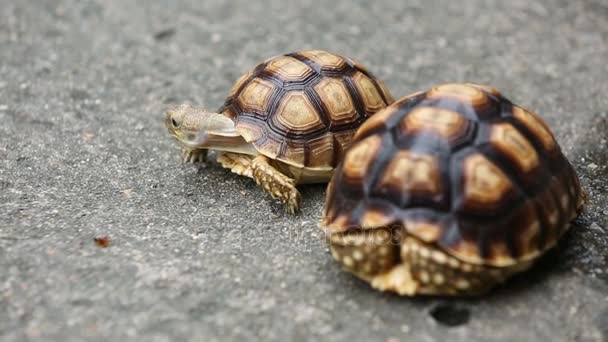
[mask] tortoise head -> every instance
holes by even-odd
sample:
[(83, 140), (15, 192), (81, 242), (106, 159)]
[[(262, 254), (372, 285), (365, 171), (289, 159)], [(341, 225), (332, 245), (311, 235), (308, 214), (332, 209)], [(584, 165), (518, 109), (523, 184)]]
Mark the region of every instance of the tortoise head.
[(233, 121), (223, 115), (207, 111), (201, 108), (198, 108), (191, 105), (183, 104), (168, 109), (165, 114), (165, 126), (167, 127), (169, 134), (176, 138), (181, 144), (191, 149), (211, 147), (213, 138), (218, 136), (225, 137), (235, 137), (239, 135), (235, 128)]

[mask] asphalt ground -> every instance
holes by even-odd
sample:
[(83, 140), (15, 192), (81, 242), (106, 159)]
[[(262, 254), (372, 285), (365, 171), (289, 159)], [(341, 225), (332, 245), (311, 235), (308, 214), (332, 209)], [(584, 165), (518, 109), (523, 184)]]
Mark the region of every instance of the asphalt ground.
[[(443, 341), (608, 341), (608, 4), (605, 0), (473, 1), (238, 1), (0, 0), (0, 341), (214, 341), (218, 340)], [(493, 85), (514, 102), (537, 112), (548, 122), (590, 196), (590, 204), (561, 243), (531, 270), (478, 299), (408, 298), (377, 292), (339, 268), (328, 253), (319, 226), (325, 186), (302, 186), (303, 214), (293, 217), (246, 178), (239, 177), (211, 162), (206, 168), (180, 164), (177, 145), (166, 135), (161, 116), (168, 104), (186, 102), (218, 108), (238, 76), (269, 56), (309, 48), (323, 49), (354, 57), (382, 79), (397, 97), (441, 83), (469, 81)], [(110, 247), (100, 248), (93, 238), (108, 235)]]

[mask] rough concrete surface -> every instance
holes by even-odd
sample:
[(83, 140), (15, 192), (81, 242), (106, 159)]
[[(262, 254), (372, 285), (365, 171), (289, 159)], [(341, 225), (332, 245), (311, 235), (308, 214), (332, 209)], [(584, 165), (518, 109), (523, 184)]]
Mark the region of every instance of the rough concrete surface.
[[(67, 0), (0, 0), (0, 341), (179, 341), (249, 340), (414, 341), (608, 341), (608, 4), (605, 0), (489, 1), (323, 1)], [(325, 191), (323, 186), (303, 186), (303, 214), (293, 218), (248, 179), (236, 176), (212, 163), (205, 168), (179, 164), (177, 145), (168, 137), (162, 123), (162, 113), (169, 103), (189, 102), (218, 108), (238, 75), (269, 56), (306, 48), (321, 48), (352, 56), (385, 81), (396, 97), (448, 81), (472, 81), (494, 85), (515, 102), (536, 111), (547, 120), (589, 194), (590, 204), (561, 244), (528, 273), (517, 277), (487, 296), (478, 299), (406, 298), (376, 292), (340, 269), (330, 257), (318, 227)], [(100, 249), (92, 239), (108, 234), (112, 244)]]

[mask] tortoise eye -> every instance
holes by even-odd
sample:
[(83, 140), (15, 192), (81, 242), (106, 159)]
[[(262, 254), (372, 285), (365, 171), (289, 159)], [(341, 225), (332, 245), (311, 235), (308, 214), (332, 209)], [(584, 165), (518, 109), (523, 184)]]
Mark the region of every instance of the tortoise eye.
[(172, 125), (175, 129), (176, 127), (177, 129), (178, 125), (177, 121), (173, 118), (172, 117), (171, 122)]

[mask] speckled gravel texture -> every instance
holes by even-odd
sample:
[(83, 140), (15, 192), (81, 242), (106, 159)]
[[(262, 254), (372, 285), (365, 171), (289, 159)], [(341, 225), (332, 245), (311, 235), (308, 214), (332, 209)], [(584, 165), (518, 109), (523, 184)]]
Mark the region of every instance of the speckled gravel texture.
[[(0, 0), (0, 341), (218, 341), (222, 340), (437, 341), (608, 341), (608, 3), (604, 0), (425, 1), (242, 1)], [(515, 102), (538, 112), (550, 125), (589, 194), (590, 204), (561, 244), (528, 273), (517, 277), (487, 296), (478, 299), (406, 298), (377, 292), (340, 269), (328, 253), (319, 226), (325, 186), (302, 186), (303, 214), (293, 218), (246, 178), (236, 176), (212, 163), (205, 168), (180, 164), (177, 145), (166, 135), (161, 114), (170, 103), (188, 102), (218, 108), (236, 77), (269, 56), (306, 48), (326, 49), (354, 57), (382, 79), (397, 97), (440, 83), (470, 81), (494, 85)], [(110, 247), (100, 248), (93, 240), (105, 234), (110, 238)]]

